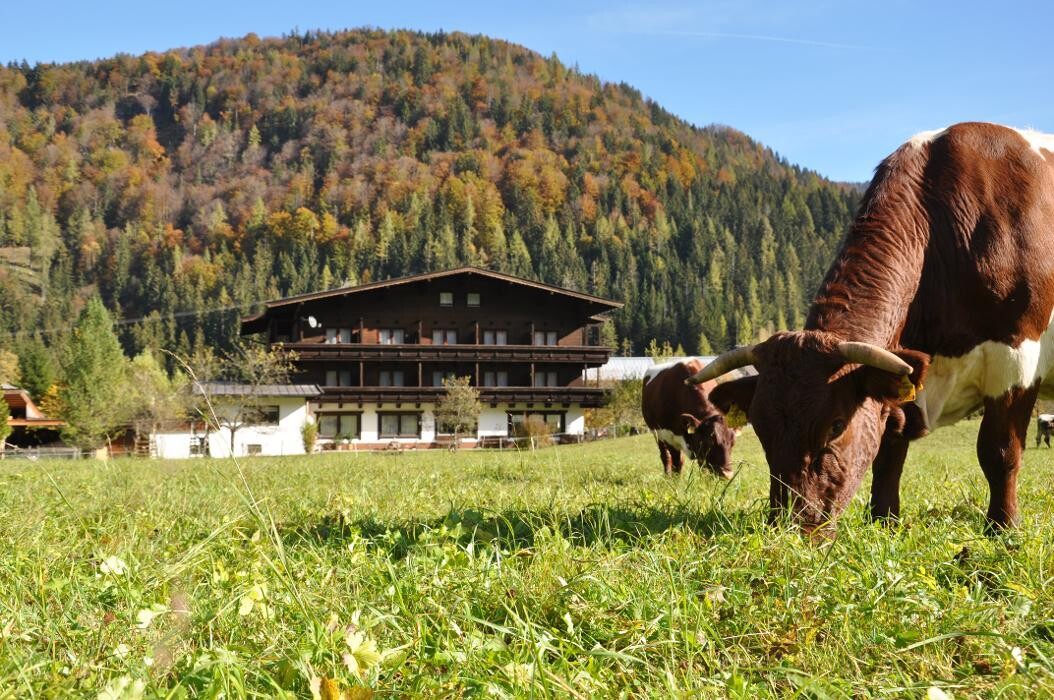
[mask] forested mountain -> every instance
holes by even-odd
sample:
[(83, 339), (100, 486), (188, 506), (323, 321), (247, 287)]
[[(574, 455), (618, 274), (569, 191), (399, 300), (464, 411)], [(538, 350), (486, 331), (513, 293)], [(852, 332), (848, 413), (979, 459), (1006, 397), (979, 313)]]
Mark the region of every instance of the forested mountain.
[(238, 315), (266, 298), (471, 263), (623, 300), (627, 305), (616, 317), (617, 332), (639, 353), (651, 338), (682, 344), (689, 351), (720, 349), (778, 328), (797, 326), (850, 218), (859, 194), (787, 163), (740, 132), (724, 127), (696, 128), (673, 116), (629, 86), (610, 84), (515, 45), (481, 36), (359, 30), (261, 39), (253, 35), (200, 47), (62, 65), (8, 65), (0, 73), (0, 343), (18, 345), (36, 332), (49, 344), (64, 333), (84, 299), (96, 292), (120, 318), (146, 320), (121, 326), (126, 352), (159, 346), (186, 352), (203, 343), (227, 344), (236, 332)]

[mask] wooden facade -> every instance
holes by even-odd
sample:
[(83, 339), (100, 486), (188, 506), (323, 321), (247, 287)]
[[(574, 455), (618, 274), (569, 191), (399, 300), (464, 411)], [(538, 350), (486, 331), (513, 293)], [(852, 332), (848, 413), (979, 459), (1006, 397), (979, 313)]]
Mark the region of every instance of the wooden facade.
[[(272, 343), (296, 352), (297, 382), (316, 384), (324, 391), (315, 408), (321, 414), (358, 411), (380, 413), (406, 410), (427, 412), (441, 396), (444, 376), (468, 376), (480, 392), (483, 403), (490, 408), (528, 411), (596, 407), (604, 401), (603, 388), (582, 385), (583, 370), (604, 364), (613, 349), (597, 345), (599, 316), (621, 306), (617, 302), (477, 268), (468, 267), (291, 297), (270, 302), (262, 314), (243, 319), (242, 334), (262, 334)], [(377, 418), (377, 440), (389, 438), (379, 423), (394, 420)], [(369, 432), (363, 415), (358, 432)]]

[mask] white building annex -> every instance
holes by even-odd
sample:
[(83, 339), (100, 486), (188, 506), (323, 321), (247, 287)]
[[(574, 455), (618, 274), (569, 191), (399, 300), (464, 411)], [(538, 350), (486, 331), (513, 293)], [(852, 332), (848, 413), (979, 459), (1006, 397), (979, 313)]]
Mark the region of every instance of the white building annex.
[[(207, 456), (211, 457), (278, 456), (305, 454), (302, 432), (305, 424), (313, 420), (309, 401), (322, 393), (316, 385), (272, 385), (252, 386), (223, 383), (200, 383), (193, 386), (194, 395), (207, 397), (215, 416), (207, 420), (187, 421), (167, 429), (158, 430), (151, 437), (151, 453), (159, 458), (172, 459)], [(232, 452), (232, 427), (234, 436)]]

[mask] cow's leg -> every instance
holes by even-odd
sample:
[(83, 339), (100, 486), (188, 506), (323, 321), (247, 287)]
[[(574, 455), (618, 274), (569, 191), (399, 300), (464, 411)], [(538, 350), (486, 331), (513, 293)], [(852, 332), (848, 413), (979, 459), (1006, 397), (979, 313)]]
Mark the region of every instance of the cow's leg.
[(673, 472), (675, 474), (680, 475), (682, 471), (684, 463), (684, 456), (682, 451), (674, 448), (670, 448), (672, 456)]
[(898, 519), (900, 512), (899, 494), (901, 477), (910, 442), (904, 436), (887, 434), (883, 438), (878, 452), (872, 466), (872, 482), (870, 506), (871, 516), (876, 519)]
[(657, 440), (660, 456), (664, 469), (664, 473), (668, 476), (672, 475), (672, 466), (671, 452), (669, 446), (660, 440)]
[(985, 400), (985, 409), (977, 441), (977, 453), (979, 461), (990, 487), (990, 504), (987, 515), (990, 526), (997, 528), (1012, 526), (1018, 521), (1016, 482), (1026, 434), (1032, 411), (1038, 392), (1038, 384), (1026, 389), (1018, 388), (1012, 389), (1000, 398)]

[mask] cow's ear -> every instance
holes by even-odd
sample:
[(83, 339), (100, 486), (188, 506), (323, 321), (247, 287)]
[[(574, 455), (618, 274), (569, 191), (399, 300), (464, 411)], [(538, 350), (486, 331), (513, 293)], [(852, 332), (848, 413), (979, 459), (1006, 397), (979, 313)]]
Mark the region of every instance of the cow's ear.
[(700, 420), (691, 414), (685, 413), (680, 416), (682, 430), (685, 435), (692, 435), (697, 431), (701, 422)]
[(749, 415), (750, 407), (752, 403), (758, 380), (758, 376), (750, 376), (722, 383), (713, 389), (709, 394), (708, 398), (726, 417), (729, 427), (737, 428), (742, 425), (733, 425), (741, 421), (732, 421), (733, 417), (742, 415), (745, 423), (745, 417)]
[(895, 351), (896, 355), (913, 367), (909, 376), (899, 376), (887, 371), (868, 366), (860, 367), (860, 386), (863, 395), (893, 405), (914, 401), (917, 394), (924, 386), (924, 381), (930, 360), (930, 355), (916, 351), (903, 349)]

